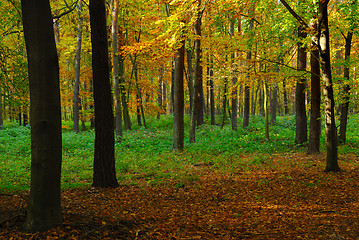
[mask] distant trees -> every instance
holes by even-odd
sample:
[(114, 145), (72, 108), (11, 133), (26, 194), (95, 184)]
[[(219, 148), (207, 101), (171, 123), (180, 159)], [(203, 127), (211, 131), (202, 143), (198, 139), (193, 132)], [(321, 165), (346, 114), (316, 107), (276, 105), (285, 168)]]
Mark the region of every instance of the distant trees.
[(53, 24), (49, 2), (48, 0), (23, 0), (21, 2), (23, 21), (23, 26), (26, 44), (28, 63), (28, 69), (30, 89), (31, 109), (31, 175), (30, 198), (28, 210), (25, 225), (25, 229), (29, 231), (39, 231), (51, 228), (62, 223), (61, 202), (60, 195), (62, 148), (59, 74), (58, 56), (55, 42)]

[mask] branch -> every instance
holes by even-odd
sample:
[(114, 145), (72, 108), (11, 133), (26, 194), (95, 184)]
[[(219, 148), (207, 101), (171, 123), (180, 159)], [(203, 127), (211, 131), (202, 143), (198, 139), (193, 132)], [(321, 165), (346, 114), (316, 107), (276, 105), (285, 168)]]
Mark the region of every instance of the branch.
[(280, 0), (282, 3), (293, 16), (293, 17), (297, 19), (297, 20), (303, 27), (308, 28), (308, 24), (292, 9), (285, 0)]
[(65, 15), (69, 14), (70, 13), (74, 10), (75, 10), (77, 6), (78, 0), (75, 0), (77, 1), (72, 4), (73, 5), (70, 9), (70, 5), (69, 7), (66, 2), (65, 2), (68, 8), (68, 10), (58, 15), (54, 16), (53, 15), (53, 19), (58, 19)]

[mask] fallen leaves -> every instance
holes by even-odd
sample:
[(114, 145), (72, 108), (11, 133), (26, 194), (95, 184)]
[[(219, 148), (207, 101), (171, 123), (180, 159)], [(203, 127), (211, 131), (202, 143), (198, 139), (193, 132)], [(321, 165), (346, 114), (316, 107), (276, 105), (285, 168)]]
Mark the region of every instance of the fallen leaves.
[(24, 208), (27, 201), (27, 193), (14, 195), (0, 195), (0, 238), (12, 239), (359, 239), (359, 197), (357, 193), (359, 185), (358, 156), (347, 156), (352, 160), (340, 162), (344, 171), (338, 174), (323, 172), (325, 160), (323, 155), (314, 156), (297, 153), (289, 155), (276, 155), (271, 165), (234, 174), (211, 171), (211, 165), (194, 169), (201, 177), (196, 181), (183, 182), (182, 186), (177, 188), (175, 180), (164, 180), (161, 185), (150, 185), (142, 182), (137, 185), (123, 185), (115, 189), (83, 189), (67, 190), (62, 193), (62, 202), (64, 221), (62, 226), (45, 232), (32, 234), (21, 231), (21, 225), (25, 217)]

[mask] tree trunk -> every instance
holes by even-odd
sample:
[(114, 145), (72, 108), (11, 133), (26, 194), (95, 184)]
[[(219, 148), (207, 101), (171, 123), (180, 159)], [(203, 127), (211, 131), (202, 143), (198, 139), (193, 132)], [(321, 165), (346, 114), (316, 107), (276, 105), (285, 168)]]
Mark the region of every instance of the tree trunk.
[(266, 140), (269, 140), (269, 118), (268, 99), (268, 91), (267, 80), (264, 80), (263, 88), (264, 92), (264, 107), (265, 125), (265, 136)]
[[(302, 77), (298, 77), (296, 88), (296, 102), (295, 100), (296, 105), (295, 110), (296, 108), (296, 129), (295, 144), (304, 144), (307, 140), (307, 121), (306, 112), (305, 99), (306, 79)], [(306, 48), (302, 46), (301, 40), (305, 38), (307, 34), (301, 25), (298, 29), (298, 38), (299, 36), (298, 44), (297, 69), (303, 74), (306, 69), (307, 57)]]
[(210, 107), (211, 121), (211, 125), (215, 125), (215, 98), (214, 91), (213, 74), (213, 70), (211, 67), (210, 72), (210, 80), (209, 78), (210, 84)]
[(117, 187), (118, 183), (116, 178), (114, 150), (114, 121), (112, 107), (112, 101), (110, 81), (108, 59), (107, 26), (106, 28), (105, 1), (90, 0), (89, 8), (90, 12), (91, 37), (92, 49), (92, 57), (93, 79), (94, 95), (95, 117), (95, 143), (94, 162), (93, 187)]
[[(244, 93), (244, 98), (243, 123), (243, 127), (245, 128), (249, 126), (250, 108), (250, 87), (247, 82), (246, 86), (245, 84)], [(252, 54), (251, 50), (248, 50), (247, 53), (246, 59), (248, 60), (248, 65), (252, 58)], [(254, 21), (252, 18), (250, 21), (249, 28), (249, 32), (251, 32), (253, 30), (254, 26)], [(248, 80), (250, 78), (250, 74), (248, 72), (247, 76)], [(248, 67), (248, 71), (250, 69), (249, 65)], [(252, 9), (252, 13), (254, 10), (255, 9)]]
[(190, 114), (192, 114), (193, 106), (194, 90), (193, 75), (192, 58), (192, 51), (190, 45), (190, 41), (188, 41), (188, 45), (189, 45), (186, 52), (187, 52), (187, 57), (188, 81), (188, 85), (190, 104)]
[[(349, 108), (349, 103), (350, 87), (348, 83), (350, 75), (349, 68), (347, 64), (345, 64), (344, 69), (344, 81), (348, 81), (346, 82), (345, 82), (342, 91), (343, 89), (342, 95), (343, 93), (343, 102), (341, 108), (340, 122), (339, 135), (339, 142), (344, 143), (346, 142), (346, 133), (347, 123)], [(353, 33), (352, 31), (349, 31), (347, 36), (345, 39), (345, 60), (347, 63), (350, 59), (352, 41)]]
[(61, 201), (60, 196), (62, 150), (61, 121), (60, 91), (59, 82), (59, 67), (52, 19), (50, 5), (48, 0), (21, 0), (23, 24), (27, 53), (30, 93), (31, 115), (31, 174), (30, 197), (28, 211), (24, 228), (29, 231), (33, 232), (46, 230), (62, 224)]
[(184, 71), (184, 61), (185, 43), (184, 39), (181, 43), (180, 47), (177, 51), (175, 58), (174, 77), (173, 82), (174, 112), (173, 141), (173, 145), (172, 150), (184, 150), (184, 83), (183, 79)]
[(74, 88), (73, 95), (74, 93), (73, 100), (73, 119), (74, 129), (73, 127), (74, 132), (78, 133), (79, 131), (79, 108), (80, 102), (79, 95), (80, 75), (80, 67), (81, 55), (82, 35), (82, 24), (83, 20), (82, 13), (82, 0), (78, 0), (78, 23), (77, 44), (76, 48), (75, 67), (75, 79)]
[[(202, 62), (201, 55), (201, 32), (202, 16), (202, 12), (198, 12), (197, 21), (196, 19), (195, 26), (195, 32), (197, 37), (195, 40), (195, 57), (194, 62), (195, 60), (194, 67), (194, 101), (193, 108), (195, 109), (196, 115), (196, 125), (198, 126), (203, 124), (204, 118), (204, 106), (203, 83), (202, 69), (201, 62)], [(199, 7), (201, 3), (201, 1), (199, 0), (198, 5)]]
[(224, 127), (226, 118), (226, 113), (227, 97), (227, 89), (228, 81), (226, 77), (224, 80), (223, 100), (222, 113), (222, 117), (221, 130)]
[[(124, 58), (121, 50), (118, 55), (119, 67), (119, 83), (120, 95), (122, 106), (123, 113), (124, 127), (125, 130), (131, 130), (131, 125), (132, 125), (129, 113), (128, 104), (127, 100), (126, 99), (126, 91), (124, 73), (125, 75), (124, 62)], [(118, 40), (119, 48), (117, 49), (120, 49), (123, 45), (123, 33), (121, 29), (118, 29), (119, 33), (118, 35), (120, 36)]]
[(319, 49), (321, 69), (323, 83), (323, 87), (325, 119), (326, 138), (327, 158), (325, 171), (328, 172), (330, 171), (335, 172), (340, 171), (338, 163), (337, 138), (337, 131), (335, 123), (335, 119), (334, 110), (335, 109), (331, 70), (330, 57), (329, 37), (328, 16), (327, 7), (329, 0), (319, 1), (319, 24), (318, 28), (319, 44)]
[(311, 104), (310, 125), (309, 142), (308, 149), (308, 153), (320, 153), (320, 144), (321, 122), (321, 111), (320, 107), (321, 103), (321, 91), (320, 76), (319, 55), (319, 51), (317, 45), (312, 42), (310, 59), (311, 65)]
[(161, 112), (163, 109), (163, 72), (164, 70), (162, 66), (158, 71), (159, 71), (158, 80), (158, 106), (160, 110), (157, 114), (157, 119), (160, 119)]
[(286, 81), (287, 80), (283, 79), (283, 95), (284, 109), (284, 113), (285, 115), (289, 114), (288, 104), (288, 100), (286, 86)]
[(118, 45), (118, 11), (118, 4), (119, 6), (118, 0), (114, 0), (114, 5), (112, 11), (112, 40), (113, 74), (114, 83), (115, 113), (115, 132), (117, 136), (121, 136), (121, 138), (123, 134), (122, 127), (122, 116), (121, 101), (120, 97), (119, 80), (119, 66)]
[[(232, 130), (237, 131), (237, 111), (238, 111), (237, 107), (238, 101), (237, 94), (237, 77), (235, 76), (236, 72), (236, 67), (235, 69), (234, 63), (235, 53), (232, 53), (231, 56), (232, 74), (233, 74), (232, 81), (233, 88), (232, 93), (232, 114), (231, 118)], [(230, 33), (233, 38), (234, 36), (234, 21), (232, 21), (230, 27)]]

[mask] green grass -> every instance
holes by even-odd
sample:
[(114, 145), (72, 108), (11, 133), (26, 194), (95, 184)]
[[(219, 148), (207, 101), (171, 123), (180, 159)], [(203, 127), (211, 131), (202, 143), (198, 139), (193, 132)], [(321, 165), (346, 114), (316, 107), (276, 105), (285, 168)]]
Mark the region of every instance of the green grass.
[[(195, 164), (201, 164), (207, 166), (216, 171), (233, 172), (259, 165), (272, 165), (270, 155), (291, 152), (306, 151), (306, 147), (294, 145), (295, 129), (295, 116), (282, 116), (277, 118), (277, 122), (274, 126), (270, 126), (270, 140), (266, 141), (264, 135), (264, 119), (259, 116), (252, 116), (250, 120), (250, 126), (244, 130), (241, 126), (242, 120), (238, 122), (238, 131), (232, 131), (228, 123), (222, 130), (219, 125), (211, 126), (206, 123), (198, 128), (196, 132), (196, 144), (189, 143), (188, 136), (190, 120), (187, 115), (185, 119), (185, 152), (171, 152), (172, 142), (172, 129), (173, 125), (171, 116), (161, 116), (160, 122), (154, 117), (147, 119), (148, 129), (138, 126), (133, 120), (133, 131), (125, 131), (122, 141), (116, 138), (115, 148), (117, 177), (121, 184), (136, 184), (140, 181), (144, 181), (150, 184), (161, 184), (166, 178), (175, 181), (178, 187), (184, 182), (198, 181)], [(30, 129), (6, 122), (4, 129), (0, 131), (0, 192), (11, 192), (29, 189), (30, 175)], [(76, 134), (68, 129), (64, 129), (63, 137), (62, 189), (90, 186), (92, 181), (94, 143), (94, 131), (90, 130)], [(347, 144), (339, 147), (339, 154), (345, 154), (350, 153), (359, 154), (359, 116), (353, 115), (349, 117), (347, 140)], [(325, 142), (325, 134), (324, 129), (321, 138), (321, 149), (324, 150)], [(65, 126), (71, 126), (70, 122), (66, 122)]]

